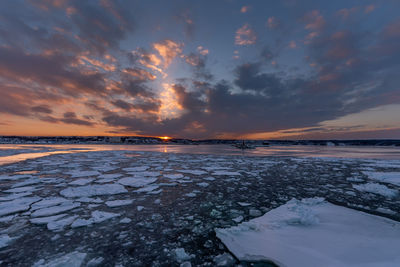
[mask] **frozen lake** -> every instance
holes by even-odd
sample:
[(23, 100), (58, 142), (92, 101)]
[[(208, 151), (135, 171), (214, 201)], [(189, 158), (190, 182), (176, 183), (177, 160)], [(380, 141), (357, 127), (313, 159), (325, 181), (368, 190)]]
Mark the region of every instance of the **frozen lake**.
[[(195, 266), (214, 266), (224, 261), (231, 267), (240, 263), (216, 236), (215, 229), (234, 227), (243, 222), (247, 222), (283, 205), (293, 198), (297, 199), (322, 197), (333, 204), (400, 221), (400, 157), (399, 148), (389, 147), (316, 147), (312, 146), (266, 147), (243, 151), (224, 145), (143, 145), (133, 146), (105, 145), (0, 145), (0, 264), (6, 266), (52, 266), (62, 263), (66, 266), (177, 266), (190, 263)], [(241, 261), (242, 266), (250, 266), (249, 262)], [(262, 266), (272, 266), (264, 262)]]

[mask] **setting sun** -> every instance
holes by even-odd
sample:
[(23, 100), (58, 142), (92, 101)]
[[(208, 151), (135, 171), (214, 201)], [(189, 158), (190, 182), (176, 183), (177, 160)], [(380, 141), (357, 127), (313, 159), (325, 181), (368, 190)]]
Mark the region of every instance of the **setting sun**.
[(158, 138), (161, 138), (159, 139), (165, 140), (169, 140), (172, 138), (167, 136), (163, 136)]

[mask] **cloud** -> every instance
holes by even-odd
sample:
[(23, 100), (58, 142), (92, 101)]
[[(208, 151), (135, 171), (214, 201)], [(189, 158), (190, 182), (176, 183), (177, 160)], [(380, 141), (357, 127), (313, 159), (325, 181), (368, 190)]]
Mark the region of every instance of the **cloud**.
[(153, 48), (158, 52), (163, 59), (164, 61), (164, 67), (167, 68), (171, 63), (174, 59), (182, 53), (183, 44), (168, 39), (161, 42), (153, 44)]
[(92, 122), (85, 120), (77, 118), (76, 114), (73, 112), (67, 112), (63, 114), (63, 117), (60, 121), (67, 124), (71, 124), (87, 126), (92, 126), (94, 125)]
[(255, 33), (251, 28), (249, 24), (244, 24), (243, 26), (236, 31), (235, 42), (236, 45), (251, 45), (255, 43), (257, 39), (257, 37)]
[(366, 6), (364, 10), (365, 13), (368, 14), (372, 12), (376, 9), (376, 6), (371, 4), (371, 5)]
[(275, 29), (279, 28), (281, 24), (276, 17), (272, 16), (267, 19), (267, 27), (270, 29)]
[(305, 29), (313, 31), (319, 31), (323, 29), (326, 23), (324, 18), (321, 14), (319, 10), (314, 10), (308, 13), (303, 17), (303, 21), (306, 23), (305, 28)]
[(208, 54), (209, 54), (209, 50), (203, 47), (204, 46), (199, 46), (198, 45), (197, 50), (200, 54), (204, 56)]
[(252, 6), (244, 6), (242, 7), (241, 7), (240, 11), (241, 13), (245, 13), (249, 12), (249, 11), (251, 7)]

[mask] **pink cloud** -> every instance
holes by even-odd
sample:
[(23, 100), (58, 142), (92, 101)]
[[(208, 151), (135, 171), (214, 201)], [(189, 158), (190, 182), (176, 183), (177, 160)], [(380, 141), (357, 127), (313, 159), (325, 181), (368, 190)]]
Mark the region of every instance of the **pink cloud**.
[(235, 44), (238, 45), (251, 45), (255, 43), (257, 39), (257, 37), (254, 31), (250, 28), (249, 24), (246, 24), (237, 30), (235, 38)]

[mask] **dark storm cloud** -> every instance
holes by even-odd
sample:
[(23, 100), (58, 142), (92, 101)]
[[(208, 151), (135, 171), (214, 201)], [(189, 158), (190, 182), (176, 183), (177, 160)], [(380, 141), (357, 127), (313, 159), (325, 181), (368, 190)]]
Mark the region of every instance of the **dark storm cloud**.
[(89, 121), (81, 119), (80, 120), (74, 112), (67, 112), (63, 114), (63, 118), (59, 119), (62, 122), (67, 124), (71, 124), (87, 126), (93, 126), (93, 123)]
[(30, 109), (35, 112), (47, 114), (51, 114), (53, 112), (51, 108), (47, 105), (38, 105), (40, 106), (35, 106)]

